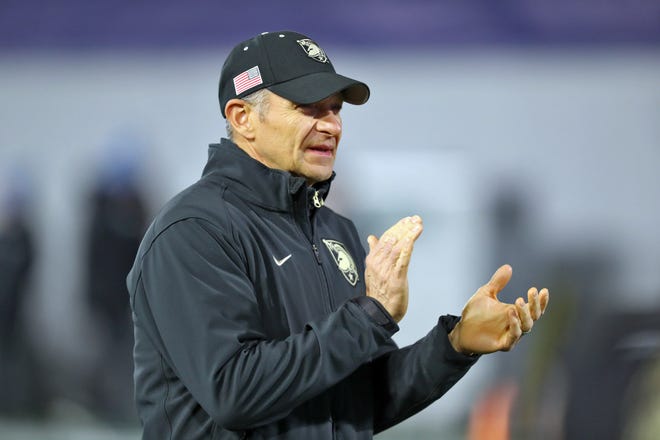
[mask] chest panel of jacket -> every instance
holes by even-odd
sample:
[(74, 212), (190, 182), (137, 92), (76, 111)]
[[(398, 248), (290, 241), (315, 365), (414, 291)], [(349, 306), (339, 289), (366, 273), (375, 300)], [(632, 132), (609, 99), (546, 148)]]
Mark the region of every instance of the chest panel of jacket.
[[(313, 224), (311, 241), (291, 214), (283, 212), (269, 212), (254, 206), (242, 206), (231, 213), (235, 224), (239, 228), (238, 239), (243, 250), (248, 273), (253, 283), (265, 330), (270, 337), (281, 338), (300, 331), (308, 321), (321, 318), (334, 310), (345, 301), (364, 292), (363, 275), (362, 251), (349, 229), (336, 224), (328, 225), (329, 217), (321, 210), (310, 220)], [(342, 248), (333, 252), (324, 241), (336, 243), (335, 248)]]

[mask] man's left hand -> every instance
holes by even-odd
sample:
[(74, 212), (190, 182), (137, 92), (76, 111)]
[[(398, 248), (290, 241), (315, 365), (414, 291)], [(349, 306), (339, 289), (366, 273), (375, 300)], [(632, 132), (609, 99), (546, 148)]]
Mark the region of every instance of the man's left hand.
[(484, 354), (499, 351), (508, 351), (513, 348), (523, 335), (531, 331), (534, 324), (544, 312), (549, 302), (549, 291), (544, 288), (540, 292), (535, 288), (530, 288), (527, 293), (528, 303), (521, 297), (516, 300), (514, 305), (500, 302), (497, 296), (510, 280), (512, 273), (512, 267), (505, 264), (496, 271), (489, 282), (478, 289), (476, 293), (469, 299), (462, 312), (461, 319), (449, 335), (449, 339), (455, 351), (467, 354)]

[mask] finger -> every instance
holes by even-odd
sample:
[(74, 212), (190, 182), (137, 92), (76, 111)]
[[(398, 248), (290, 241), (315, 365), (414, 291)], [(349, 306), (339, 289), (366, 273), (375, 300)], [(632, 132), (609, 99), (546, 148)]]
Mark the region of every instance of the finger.
[(388, 236), (383, 238), (379, 242), (380, 246), (377, 249), (377, 254), (381, 254), (384, 257), (388, 257), (392, 253), (397, 241), (393, 236)]
[(528, 298), (528, 305), (532, 319), (535, 321), (541, 316), (541, 308), (538, 291), (534, 286), (528, 290), (527, 296)]
[(421, 234), (423, 228), (421, 224), (416, 224), (409, 232), (407, 236), (403, 239), (395, 269), (395, 273), (400, 276), (405, 274), (409, 265), (412, 254), (414, 243)]
[(383, 254), (387, 254), (391, 253), (393, 249), (399, 240), (394, 234), (390, 233), (385, 234), (379, 239), (378, 244), (375, 249), (376, 253)]
[(524, 299), (519, 297), (515, 302), (516, 311), (520, 320), (521, 326), (521, 330), (523, 334), (529, 332), (533, 326), (533, 320), (531, 316), (529, 305), (525, 303)]
[(418, 224), (422, 223), (421, 217), (417, 215), (402, 218), (396, 223), (385, 231), (381, 236), (381, 240), (387, 237), (392, 237), (397, 241), (405, 236), (411, 228)]
[(400, 237), (407, 224), (411, 223), (411, 217), (404, 217), (398, 221), (392, 226), (389, 228), (382, 234), (381, 239), (388, 237), (393, 237), (397, 238)]
[(419, 237), (423, 231), (423, 225), (421, 221), (417, 222), (411, 221), (405, 235), (403, 235), (403, 246), (408, 246), (416, 241)]
[(405, 244), (406, 237), (410, 236), (411, 232), (416, 232), (421, 225), (420, 219), (416, 215), (417, 219), (413, 219), (413, 217), (406, 217), (402, 219), (395, 225), (383, 234), (381, 241), (385, 240), (391, 242), (394, 247), (397, 254)]
[(378, 265), (388, 266), (394, 269), (402, 251), (407, 245), (406, 238), (412, 234), (413, 240), (417, 238), (421, 232), (421, 219), (418, 215), (410, 217), (405, 217), (401, 219), (384, 233), (380, 239), (372, 238), (367, 238), (370, 245), (370, 260)]
[(512, 307), (508, 312), (508, 327), (503, 347), (500, 349), (503, 351), (509, 351), (522, 336), (521, 324), (516, 309)]
[(492, 298), (496, 299), (499, 292), (504, 288), (511, 278), (512, 274), (512, 269), (510, 265), (506, 264), (497, 269), (485, 287), (487, 287), (487, 292)]
[(373, 235), (369, 235), (367, 238), (368, 246), (369, 244), (369, 252), (373, 251), (374, 247), (378, 244), (378, 239)]
[(383, 267), (384, 263), (389, 257), (392, 247), (391, 240), (382, 240), (373, 235), (370, 235), (366, 238), (369, 245), (369, 252), (366, 258), (367, 268), (369, 270), (375, 270), (376, 268)]
[(405, 217), (398, 221), (389, 231), (393, 234), (398, 238), (402, 238), (406, 236), (410, 230), (417, 226), (422, 224), (422, 220), (420, 216), (415, 215), (411, 216)]
[(392, 251), (392, 249), (396, 243), (396, 238), (390, 233), (388, 234), (384, 234), (379, 238), (373, 237), (372, 241), (373, 245), (370, 251), (373, 255), (380, 258), (387, 257)]
[(540, 291), (539, 296), (540, 311), (541, 315), (545, 312), (545, 311), (549, 302), (549, 290), (546, 288), (544, 288)]

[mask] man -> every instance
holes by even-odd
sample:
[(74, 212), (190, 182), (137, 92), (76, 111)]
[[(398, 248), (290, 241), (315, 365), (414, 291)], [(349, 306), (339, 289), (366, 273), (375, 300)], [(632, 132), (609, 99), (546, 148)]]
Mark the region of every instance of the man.
[(223, 66), (220, 80), (219, 99), (230, 137), (209, 148), (209, 159), (201, 179), (169, 202), (153, 222), (142, 243), (128, 281), (135, 328), (135, 380), (137, 404), (146, 439), (230, 439), (234, 438), (287, 439), (367, 439), (425, 408), (461, 378), (482, 353), (510, 349), (543, 313), (548, 301), (547, 290), (530, 289), (528, 303), (521, 299), (514, 305), (500, 303), (495, 297), (511, 277), (511, 268), (505, 265), (468, 301), (461, 318), (447, 315), (417, 344), (399, 349), (391, 339), (406, 311), (408, 300), (407, 270), (414, 243), (424, 229), (418, 215), (402, 219), (380, 237), (368, 236), (369, 254), (365, 254), (353, 223), (323, 206), (333, 177), (333, 167), (342, 130), (340, 112), (343, 102), (362, 105), (370, 96), (366, 84), (337, 74), (322, 47), (304, 35), (288, 32), (263, 33), (234, 47)]

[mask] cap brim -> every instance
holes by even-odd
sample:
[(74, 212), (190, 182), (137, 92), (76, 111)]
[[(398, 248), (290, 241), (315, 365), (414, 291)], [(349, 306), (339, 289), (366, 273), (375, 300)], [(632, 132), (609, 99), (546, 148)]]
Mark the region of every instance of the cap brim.
[(330, 72), (318, 72), (290, 80), (285, 82), (269, 86), (268, 89), (274, 93), (291, 101), (300, 104), (309, 104), (320, 101), (336, 93), (341, 93), (344, 101), (351, 104), (360, 105), (366, 103), (369, 98), (370, 90), (366, 84), (338, 74)]

